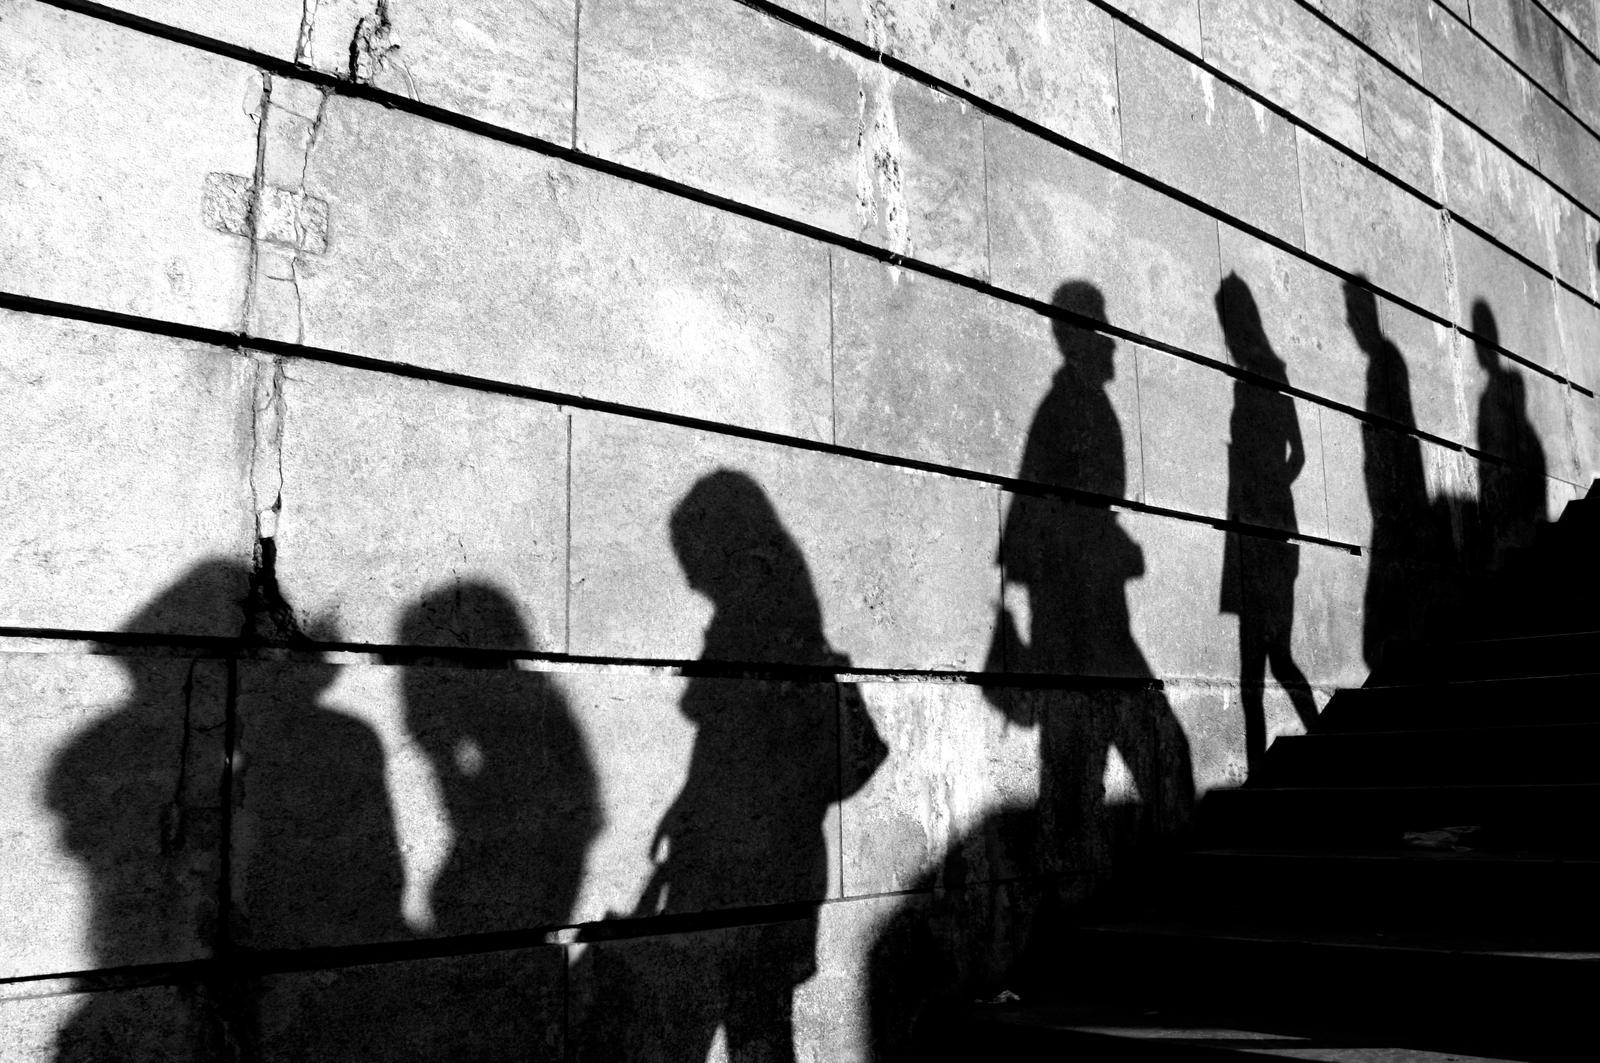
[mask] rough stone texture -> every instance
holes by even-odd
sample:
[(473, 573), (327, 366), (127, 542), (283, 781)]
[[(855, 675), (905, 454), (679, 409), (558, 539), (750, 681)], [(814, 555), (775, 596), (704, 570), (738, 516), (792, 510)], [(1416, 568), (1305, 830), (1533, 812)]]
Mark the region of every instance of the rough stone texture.
[(1364, 150), (1361, 113), (1361, 55), (1354, 45), (1297, 3), (1284, 4), (1254, 0), (1201, 0), (1201, 21), (1205, 34), (1204, 59), (1290, 111), (1327, 135), (1360, 153)]
[(1441, 170), (1444, 177), (1446, 203), (1456, 212), (1534, 262), (1574, 283), (1587, 284), (1590, 258), (1584, 239), (1584, 214), (1580, 208), (1540, 176), (1459, 120), (1441, 110), (1437, 116), (1442, 136)]
[(1500, 345), (1557, 373), (1562, 373), (1562, 346), (1556, 327), (1551, 280), (1459, 225), (1452, 230), (1458, 293), (1456, 318), (1464, 328), (1473, 328), (1473, 306), (1481, 299), (1492, 311)]
[[(833, 265), (836, 440), (841, 445), (1002, 476), (1018, 476), (1059, 486), (1137, 499), (1141, 492), (1135, 345), (1118, 343), (1112, 355), (1112, 379), (1100, 382), (1090, 361), (1097, 341), (1090, 332), (1062, 325), (1030, 309), (1003, 303), (963, 288), (836, 251)], [(1098, 460), (1117, 452), (1096, 435), (1104, 420), (1089, 413), (1108, 401), (1123, 461)], [(1030, 457), (1030, 438), (1039, 433), (1032, 447), (1059, 452), (1051, 462)]]
[(266, 1061), (317, 1059), (406, 1063), (445, 1059), (562, 1059), (564, 1044), (565, 949), (545, 947), (278, 974), (263, 977), (251, 986), (252, 1012), (248, 1044), (254, 1058)]
[(304, 4), (299, 0), (109, 0), (104, 6), (175, 28), (191, 32), (287, 60), (296, 59), (300, 38)]
[(1433, 114), (1437, 107), (1424, 94), (1369, 56), (1363, 56), (1361, 68), (1361, 109), (1366, 157), (1381, 168), (1427, 195), (1440, 195), (1432, 163)]
[(43, 4), (5, 0), (0, 11), (7, 30), (0, 39), (0, 89), (9, 103), (0, 119), (0, 152), (7, 160), (0, 243), (11, 249), (0, 265), (0, 289), (47, 299), (221, 329), (237, 329), (249, 260), (247, 241), (207, 228), (201, 214), (202, 189), (208, 173), (253, 173), (261, 81), (255, 69)]
[(0, 804), (0, 978), (196, 959), (210, 954), (215, 929), (221, 795), (222, 731), (226, 674), (220, 663), (177, 659), (24, 653), (0, 655), (0, 751), (7, 766)]
[(174, 1063), (208, 1063), (223, 1053), (203, 990), (189, 985), (156, 985), (78, 993), (73, 982), (65, 979), (34, 981), (0, 985), (0, 1022), (7, 1034), (0, 1042), (0, 1063), (29, 1063), (68, 1058), (99, 1059), (157, 1059)]
[(1565, 97), (1575, 114), (1592, 128), (1600, 125), (1600, 66), (1590, 52), (1586, 52), (1571, 36), (1562, 36), (1563, 57), (1562, 62), (1565, 78)]
[(1529, 89), (1524, 124), (1529, 145), (1524, 151), (1524, 157), (1536, 161), (1542, 172), (1555, 184), (1566, 191), (1591, 211), (1600, 210), (1600, 141), (1548, 96)]
[[(296, 282), (264, 283), (254, 322), (270, 336), (380, 358), (814, 438), (827, 435), (827, 261), (823, 246), (656, 191), (357, 100), (330, 99), (305, 170), (305, 189), (329, 201), (332, 231), (327, 255), (299, 258)], [(429, 242), (425, 254), (409, 250), (420, 236)]]
[(1427, 4), (1418, 22), (1422, 68), (1421, 82), (1491, 136), (1525, 159), (1535, 158), (1524, 125), (1524, 113), (1540, 94), (1508, 63), (1490, 49), (1464, 22), (1465, 12), (1459, 18), (1437, 3)]
[(1430, 5), (1433, 0), (1307, 0), (1311, 7), (1322, 12), (1328, 20), (1413, 77), (1418, 76), (1421, 69), (1417, 23), (1423, 9)]
[(1300, 129), (1298, 134), (1305, 213), (1307, 250), (1342, 269), (1370, 276), (1377, 284), (1441, 316), (1449, 311), (1444, 281), (1443, 242), (1437, 213), (1410, 193)]
[[(1139, 386), (1146, 503), (1216, 518), (1230, 517), (1250, 523), (1318, 536), (1325, 535), (1326, 519), (1322, 481), (1322, 461), (1316, 407), (1259, 386), (1232, 379), (1208, 367), (1155, 351), (1140, 351)], [(1269, 432), (1280, 433), (1285, 444), (1297, 424), (1302, 443), (1304, 466), (1292, 484), (1295, 513), (1289, 514), (1278, 505), (1250, 504), (1251, 492), (1244, 490), (1245, 505), (1230, 513), (1230, 480), (1244, 470), (1236, 470), (1230, 457), (1229, 424), (1239, 404), (1249, 407), (1245, 422)], [(1273, 469), (1250, 470), (1264, 477), (1275, 476)]]
[[(278, 468), (281, 483), (277, 567), (280, 586), (302, 629), (319, 628), (322, 639), (383, 644), (414, 642), (560, 652), (565, 648), (567, 423), (561, 410), (543, 403), (292, 359), (281, 365), (277, 396), (283, 422)], [(441, 589), (483, 582), (493, 583), (523, 615), (520, 630), (496, 629), (458, 601), (452, 609)], [(423, 629), (401, 630), (402, 612), (426, 592), (439, 604)]]
[(828, 5), (827, 20), (832, 28), (1092, 149), (1114, 157), (1119, 154), (1116, 77), (1111, 16), (1084, 0), (1029, 7), (988, 0), (953, 7), (943, 0), (914, 0), (897, 4), (892, 12), (871, 0), (839, 0)]
[[(710, 481), (707, 489), (730, 494), (718, 499), (721, 543), (707, 545), (731, 560), (713, 560), (740, 600), (761, 601), (777, 587), (809, 578), (792, 567), (802, 559), (821, 608), (821, 627), (828, 646), (864, 667), (981, 669), (988, 640), (988, 615), (997, 594), (995, 491), (985, 485), (609, 416), (574, 415), (570, 624), (570, 652), (689, 658), (697, 656), (710, 606), (689, 587), (673, 548), (669, 518), (696, 485), (721, 469), (749, 478), (767, 501), (726, 480)], [(736, 652), (741, 659), (823, 662), (825, 650), (781, 612), (771, 617), (785, 627), (753, 632)], [(709, 515), (693, 508), (682, 519), (699, 522)], [(755, 566), (750, 560), (765, 555), (775, 558)]]
[[(1115, 6), (1129, 15), (1137, 22), (1169, 41), (1198, 56), (1203, 51), (1199, 0), (1118, 0)], [(1123, 29), (1119, 24), (1118, 33)]]
[(981, 119), (964, 105), (837, 48), (819, 44), (802, 30), (724, 0), (642, 4), (612, 0), (584, 10), (580, 80), (584, 91), (577, 136), (579, 148), (846, 235), (980, 276), (986, 275)]
[(1119, 24), (1117, 31), (1118, 86), (1122, 110), (1123, 158), (1129, 165), (1298, 246), (1302, 241), (1298, 168), (1293, 127), (1278, 115), (1138, 31)]
[[(237, 633), (254, 533), (247, 480), (250, 452), (251, 367), (249, 361), (213, 347), (63, 319), (0, 310), (0, 349), (6, 351), (7, 415), (0, 423), (0, 448), (9, 472), (0, 492), (0, 526), (16, 530), (0, 560), (6, 592), (0, 623), (31, 627), (227, 635)], [(178, 601), (157, 596), (191, 566), (209, 558), (233, 562), (206, 570), (194, 593)]]
[(889, 749), (888, 759), (841, 809), (844, 896), (914, 889), (932, 882), (947, 885), (1008, 879), (1032, 873), (1037, 855), (1022, 847), (1008, 853), (1003, 833), (990, 840), (982, 829), (984, 820), (1030, 809), (1038, 799), (1039, 734), (1035, 727), (1017, 727), (1004, 713), (1008, 689), (955, 684), (873, 683), (860, 687), (873, 727), (847, 721), (842, 734), (846, 757), (879, 741)]
[(365, 0), (321, 0), (308, 4), (309, 21), (298, 58), (312, 67), (533, 136), (571, 145), (577, 5), (574, 0), (417, 0), (381, 5)]
[(1567, 397), (1574, 430), (1575, 444), (1575, 461), (1578, 485), (1589, 486), (1600, 477), (1600, 399), (1569, 389)]
[(1596, 7), (1594, 0), (1542, 0), (1544, 8), (1574, 36), (1591, 49), (1600, 49), (1600, 38), (1597, 34), (1597, 27), (1600, 23), (1600, 8)]
[(1533, 0), (1471, 0), (1471, 25), (1535, 81), (1566, 102), (1567, 97), (1565, 35), (1555, 21)]
[(1210, 301), (1217, 287), (1216, 221), (1090, 161), (1019, 131), (997, 125), (990, 128), (988, 142), (991, 266), (996, 284), (1047, 301), (1063, 281), (1084, 280), (1102, 289), (1110, 324), (1199, 352), (1214, 355), (1220, 353), (1220, 333)]
[(1238, 576), (1227, 563), (1228, 550), (1236, 548), (1237, 537), (1207, 524), (1146, 513), (1129, 513), (1123, 519), (1124, 527), (1143, 551), (1144, 572), (1128, 583), (1131, 631), (1156, 677), (1232, 679), (1238, 675), (1237, 616), (1219, 611), (1219, 603), (1236, 593), (1231, 581)]
[[(1248, 775), (1244, 732), (1237, 687), (1200, 682), (1167, 683), (1166, 693), (1174, 713), (1190, 743), (1190, 754), (1195, 791), (1202, 793), (1211, 789), (1237, 787)], [(1269, 722), (1269, 736), (1273, 733)]]
[(1556, 302), (1563, 342), (1565, 375), (1574, 383), (1591, 391), (1600, 391), (1600, 311), (1595, 304), (1565, 288), (1557, 288)]

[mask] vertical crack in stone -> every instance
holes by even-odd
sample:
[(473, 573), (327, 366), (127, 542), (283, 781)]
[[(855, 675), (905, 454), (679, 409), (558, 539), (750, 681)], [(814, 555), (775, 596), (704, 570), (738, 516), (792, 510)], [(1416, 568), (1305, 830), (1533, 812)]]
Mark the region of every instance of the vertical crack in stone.
[(373, 11), (358, 21), (349, 49), (349, 78), (357, 83), (372, 84), (399, 46), (391, 41), (392, 23), (389, 0), (376, 0)]
[(261, 211), (261, 199), (265, 176), (267, 140), (273, 82), (271, 73), (261, 71), (262, 89), (255, 118), (257, 130), (256, 154), (245, 213), (245, 234), (249, 243), (245, 289), (239, 329), (242, 333), (248, 331), (256, 307), (259, 279), (258, 221)]
[(294, 62), (298, 64), (307, 63), (310, 59), (315, 20), (320, 0), (302, 0), (302, 12), (294, 55)]
[(191, 737), (195, 673), (200, 659), (191, 657), (181, 690), (183, 709), (178, 754), (178, 769), (171, 802), (164, 811), (160, 843), (163, 856), (173, 856), (181, 851), (185, 843), (187, 826), (187, 792), (191, 747)]
[(249, 476), (256, 527), (256, 541), (250, 585), (245, 606), (244, 637), (278, 641), (302, 638), (291, 609), (281, 593), (276, 577), (276, 537), (282, 505), (283, 472), (282, 455), (282, 435), (287, 413), (284, 392), (286, 357), (279, 355), (254, 354), (255, 371), (252, 407), (252, 441)]
[(858, 222), (861, 235), (869, 237), (880, 231), (887, 249), (897, 256), (910, 256), (913, 252), (904, 184), (903, 150), (894, 107), (894, 97), (898, 76), (880, 65), (874, 63), (870, 69), (859, 71), (856, 169)]

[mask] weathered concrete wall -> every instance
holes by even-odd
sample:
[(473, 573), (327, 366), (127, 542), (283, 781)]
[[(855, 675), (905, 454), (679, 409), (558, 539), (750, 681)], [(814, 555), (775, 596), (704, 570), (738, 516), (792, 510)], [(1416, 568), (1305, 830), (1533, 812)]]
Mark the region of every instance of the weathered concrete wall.
[(805, 1059), (895, 1059), (939, 999), (994, 992), (1063, 910), (1183, 824), (1197, 793), (1239, 782), (1267, 738), (1300, 729), (1335, 686), (1360, 682), (1379, 651), (1600, 476), (1600, 10), (1597, 0), (979, 0), (112, 0), (0, 0), (0, 368), (3, 372), (0, 611), (0, 1059), (715, 1059), (789, 1047)]

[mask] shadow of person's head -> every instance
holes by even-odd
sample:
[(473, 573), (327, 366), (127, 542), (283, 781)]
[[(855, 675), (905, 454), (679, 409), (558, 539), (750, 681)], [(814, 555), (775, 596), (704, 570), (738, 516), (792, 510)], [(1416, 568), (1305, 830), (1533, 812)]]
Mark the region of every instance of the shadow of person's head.
[(461, 655), (460, 664), (484, 667), (504, 667), (510, 653), (532, 651), (537, 646), (515, 602), (499, 587), (479, 579), (435, 588), (418, 598), (403, 613), (399, 627), (400, 643), (405, 646), (437, 651), (448, 657), (453, 650), (469, 647), (478, 648), (474, 653)]
[(710, 599), (717, 612), (712, 624), (722, 632), (722, 649), (764, 654), (769, 651), (822, 650), (820, 609), (806, 561), (763, 489), (745, 473), (723, 469), (701, 478), (674, 508), (669, 521), (672, 545), (689, 587)]
[(1259, 310), (1249, 285), (1235, 273), (1230, 273), (1222, 280), (1215, 297), (1215, 304), (1223, 330), (1226, 347), (1235, 364), (1242, 369), (1282, 382), (1287, 382), (1286, 366), (1273, 350), (1266, 335)]
[[(1099, 382), (1109, 381), (1114, 375), (1115, 340), (1106, 334), (1073, 324), (1060, 316), (1052, 320), (1055, 339), (1065, 361), (1071, 364), (1080, 377)], [(1086, 281), (1075, 280), (1063, 283), (1056, 290), (1052, 299), (1053, 306), (1094, 322), (1109, 323), (1104, 296), (1098, 287)]]
[(1496, 349), (1499, 345), (1498, 326), (1494, 315), (1486, 300), (1480, 298), (1474, 301), (1471, 312), (1471, 330), (1475, 337), (1475, 349), (1478, 361), (1484, 368), (1494, 371), (1503, 367)]
[[(1375, 294), (1369, 289), (1356, 282), (1346, 281), (1343, 286), (1347, 323), (1359, 347), (1371, 357), (1382, 344), (1382, 331)], [(1366, 277), (1358, 275), (1355, 281), (1364, 281)]]

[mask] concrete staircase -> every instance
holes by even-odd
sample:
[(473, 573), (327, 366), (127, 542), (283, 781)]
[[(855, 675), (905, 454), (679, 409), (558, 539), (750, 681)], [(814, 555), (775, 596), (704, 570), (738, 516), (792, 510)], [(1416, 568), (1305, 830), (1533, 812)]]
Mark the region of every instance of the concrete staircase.
[(1023, 989), (1020, 1003), (978, 1006), (951, 1042), (963, 1058), (1215, 1060), (1253, 1058), (1339, 1061), (1600, 1059), (1594, 1031), (1600, 994), (1600, 629), (1600, 496), (1592, 493), (1468, 593), (1453, 638), (1392, 645), (1367, 687), (1338, 692), (1309, 735), (1278, 739), (1247, 786), (1209, 794), (1199, 809), (1190, 850), (1167, 861), (1130, 898), (1052, 944), (1043, 979)]

